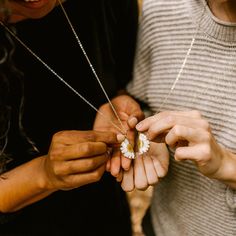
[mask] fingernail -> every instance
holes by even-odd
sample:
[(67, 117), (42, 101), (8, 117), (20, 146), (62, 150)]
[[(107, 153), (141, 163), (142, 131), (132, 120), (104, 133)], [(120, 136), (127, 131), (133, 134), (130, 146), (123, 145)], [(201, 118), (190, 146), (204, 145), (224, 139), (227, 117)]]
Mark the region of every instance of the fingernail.
[(138, 122), (137, 118), (135, 117), (131, 117), (129, 120), (129, 122), (136, 123)]
[(117, 134), (117, 138), (118, 142), (123, 142), (125, 138), (126, 137), (122, 134)]
[(138, 123), (136, 126), (137, 131), (138, 130), (142, 128), (142, 122)]

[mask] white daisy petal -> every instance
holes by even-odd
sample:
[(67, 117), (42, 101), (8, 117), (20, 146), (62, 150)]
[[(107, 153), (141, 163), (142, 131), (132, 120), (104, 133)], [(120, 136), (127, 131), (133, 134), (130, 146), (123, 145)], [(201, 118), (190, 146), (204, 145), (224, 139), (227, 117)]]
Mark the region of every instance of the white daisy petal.
[(122, 154), (126, 157), (130, 159), (134, 159), (135, 158), (135, 154), (132, 146), (129, 142), (127, 138), (121, 143), (120, 149)]
[(142, 133), (139, 133), (138, 140), (138, 152), (139, 154), (143, 154), (147, 152), (148, 151), (150, 146), (150, 142), (147, 138), (147, 136)]

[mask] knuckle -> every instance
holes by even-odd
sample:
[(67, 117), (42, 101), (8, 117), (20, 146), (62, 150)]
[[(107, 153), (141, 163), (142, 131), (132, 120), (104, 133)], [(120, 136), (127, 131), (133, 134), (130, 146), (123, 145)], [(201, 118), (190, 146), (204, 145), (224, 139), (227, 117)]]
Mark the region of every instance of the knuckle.
[(53, 171), (55, 176), (62, 176), (62, 170), (57, 164), (55, 167), (54, 165)]
[(208, 132), (210, 129), (210, 125), (208, 121), (204, 120), (203, 119), (202, 124), (203, 129), (207, 130)]
[(192, 113), (194, 117), (201, 118), (202, 116), (200, 111), (196, 110), (192, 110), (191, 113)]
[(96, 139), (96, 133), (94, 132), (89, 132), (85, 135), (87, 136), (85, 137), (87, 141), (95, 141)]
[(178, 148), (177, 147), (175, 151), (175, 155), (174, 155), (176, 160), (179, 160), (181, 157), (181, 150)]
[(55, 133), (52, 138), (53, 141), (55, 141), (59, 139), (64, 136), (65, 136), (66, 131), (60, 131), (56, 133)]
[(56, 161), (61, 154), (61, 150), (59, 149), (52, 149), (51, 151), (50, 149), (49, 158), (50, 160), (55, 161)]
[(172, 115), (167, 115), (167, 117), (165, 119), (166, 123), (173, 124), (175, 124), (175, 117)]
[(106, 110), (109, 106), (109, 104), (107, 103), (104, 104), (99, 107), (100, 112), (101, 111), (102, 111)]
[(172, 130), (172, 131), (174, 134), (175, 135), (178, 137), (181, 136), (182, 127), (178, 125), (175, 125)]
[(81, 152), (81, 154), (87, 154), (93, 149), (93, 145), (91, 143), (87, 142), (82, 144), (79, 146), (79, 152)]

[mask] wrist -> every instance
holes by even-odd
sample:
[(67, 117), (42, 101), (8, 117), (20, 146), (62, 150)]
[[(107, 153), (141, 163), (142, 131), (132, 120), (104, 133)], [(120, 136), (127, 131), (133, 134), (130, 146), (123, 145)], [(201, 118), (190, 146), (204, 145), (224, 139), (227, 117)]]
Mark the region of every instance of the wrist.
[(46, 166), (45, 164), (46, 160), (46, 156), (42, 156), (38, 158), (39, 163), (38, 178), (38, 186), (42, 191), (49, 192), (53, 192), (57, 190), (53, 188), (53, 186), (49, 180), (50, 179), (47, 173), (45, 166)]
[(218, 180), (223, 182), (233, 188), (236, 188), (236, 155), (231, 152), (228, 150), (224, 149), (223, 152), (222, 164), (218, 172), (217, 177)]

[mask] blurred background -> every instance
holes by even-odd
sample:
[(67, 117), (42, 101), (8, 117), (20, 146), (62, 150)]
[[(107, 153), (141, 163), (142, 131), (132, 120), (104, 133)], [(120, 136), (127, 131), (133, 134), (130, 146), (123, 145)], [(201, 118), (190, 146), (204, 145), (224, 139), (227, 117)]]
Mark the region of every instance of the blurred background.
[(141, 222), (146, 210), (149, 206), (153, 190), (153, 187), (149, 187), (146, 191), (141, 191), (135, 190), (131, 192), (127, 193), (131, 209), (131, 213), (133, 230), (133, 236), (144, 236), (141, 226)]

